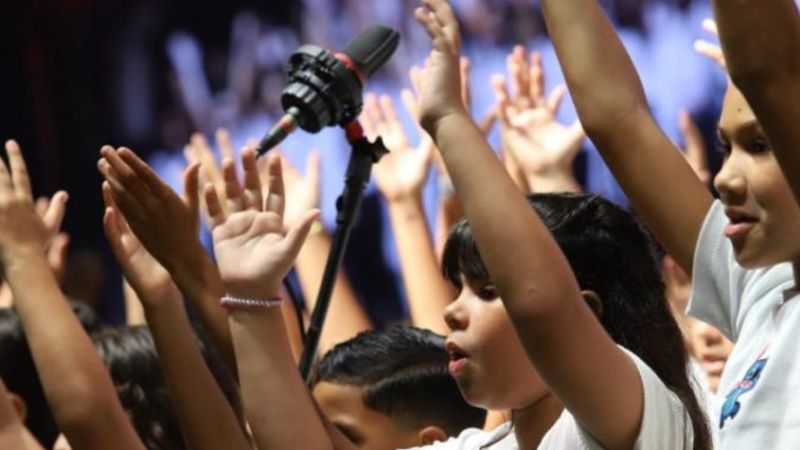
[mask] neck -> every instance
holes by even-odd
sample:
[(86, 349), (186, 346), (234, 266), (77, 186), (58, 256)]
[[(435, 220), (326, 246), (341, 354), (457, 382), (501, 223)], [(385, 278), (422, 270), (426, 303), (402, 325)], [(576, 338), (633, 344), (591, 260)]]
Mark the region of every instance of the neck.
[(544, 436), (554, 424), (562, 412), (563, 408), (556, 396), (551, 392), (527, 406), (513, 411), (513, 426), (519, 449), (536, 449)]

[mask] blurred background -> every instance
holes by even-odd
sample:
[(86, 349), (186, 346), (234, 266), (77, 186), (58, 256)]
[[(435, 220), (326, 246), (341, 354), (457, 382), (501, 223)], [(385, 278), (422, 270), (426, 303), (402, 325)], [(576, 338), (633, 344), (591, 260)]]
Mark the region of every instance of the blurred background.
[[(185, 163), (182, 150), (193, 131), (204, 132), (212, 143), (216, 128), (228, 127), (237, 148), (251, 138), (260, 138), (280, 114), (280, 93), (286, 83), (285, 60), (303, 42), (337, 50), (361, 30), (376, 22), (402, 31), (401, 47), (370, 82), (366, 90), (399, 98), (400, 89), (409, 86), (408, 68), (423, 61), (429, 49), (428, 39), (412, 17), (417, 0), (229, 0), (221, 3), (173, 0), (0, 0), (0, 139), (17, 139), (23, 147), (38, 195), (48, 195), (65, 188), (71, 195), (64, 227), (71, 237), (65, 289), (70, 296), (90, 302), (111, 323), (124, 321), (120, 275), (103, 235), (101, 220), (103, 209), (96, 163), (101, 145), (127, 146), (144, 156), (175, 189)], [(640, 72), (656, 118), (668, 134), (679, 143), (678, 114), (687, 108), (711, 145), (726, 77), (713, 63), (693, 52), (693, 40), (708, 37), (701, 28), (701, 20), (712, 15), (708, 0), (601, 0), (619, 31)], [(542, 52), (548, 89), (563, 81), (535, 0), (453, 0), (464, 33), (464, 53), (472, 59), (473, 113), (480, 119), (494, 104), (490, 75), (505, 71), (505, 56), (517, 42)], [(406, 310), (388, 218), (377, 192), (370, 188), (346, 258), (346, 268), (359, 297), (378, 326), (405, 318)], [(332, 232), (336, 198), (341, 191), (349, 150), (340, 129), (328, 129), (314, 136), (298, 132), (288, 138), (282, 147), (297, 167), (304, 167), (305, 157), (313, 147), (322, 150), (322, 219)], [(623, 204), (627, 202), (588, 140), (576, 166), (577, 175), (585, 188)], [(435, 177), (430, 177), (424, 196), (430, 220), (436, 200)], [(568, 100), (560, 111), (560, 119), (570, 123), (576, 116)], [(710, 150), (711, 174), (716, 170), (720, 158)], [(412, 136), (416, 134), (411, 117), (404, 117)]]

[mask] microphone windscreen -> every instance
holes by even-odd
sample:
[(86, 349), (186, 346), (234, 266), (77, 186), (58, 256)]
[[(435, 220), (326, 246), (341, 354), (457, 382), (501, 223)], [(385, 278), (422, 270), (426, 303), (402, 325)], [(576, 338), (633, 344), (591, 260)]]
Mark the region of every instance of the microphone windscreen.
[(349, 57), (367, 79), (390, 58), (398, 46), (400, 35), (398, 31), (384, 26), (377, 25), (369, 28), (363, 31), (345, 45), (342, 52)]

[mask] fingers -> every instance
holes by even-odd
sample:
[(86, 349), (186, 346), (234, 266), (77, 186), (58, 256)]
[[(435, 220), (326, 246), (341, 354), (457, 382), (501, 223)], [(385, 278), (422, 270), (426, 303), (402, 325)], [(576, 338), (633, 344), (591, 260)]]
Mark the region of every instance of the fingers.
[(547, 108), (553, 116), (556, 116), (565, 96), (567, 92), (567, 88), (564, 84), (560, 84), (553, 89), (547, 99), (546, 104)]
[(7, 198), (16, 195), (14, 189), (11, 178), (8, 168), (2, 158), (0, 158), (0, 198)]
[(467, 111), (471, 111), (471, 100), (470, 77), (470, 62), (469, 58), (461, 57), (460, 62), (460, 69), (461, 91), (462, 99), (464, 106)]
[(267, 183), (267, 197), (265, 207), (265, 211), (273, 212), (283, 218), (285, 206), (285, 191), (282, 171), (281, 158), (277, 155), (270, 155), (268, 160), (267, 171), (268, 176)]
[(9, 162), (12, 184), (17, 196), (22, 199), (33, 204), (32, 191), (28, 171), (20, 148), (17, 142), (13, 140), (9, 140), (5, 142), (5, 147)]
[(199, 179), (200, 163), (194, 163), (189, 165), (183, 173), (184, 193), (184, 202), (188, 207), (192, 217), (196, 220), (199, 216), (200, 205), (199, 186)]
[(101, 150), (102, 157), (98, 162), (98, 168), (110, 185), (114, 194), (118, 204), (126, 213), (135, 211), (137, 215), (142, 214), (142, 208), (139, 201), (149, 197), (149, 192), (144, 184), (130, 167), (124, 162), (113, 148), (109, 146), (104, 146)]
[(56, 234), (47, 251), (47, 259), (49, 264), (55, 275), (57, 280), (62, 281), (66, 266), (68, 248), (70, 239), (68, 234), (64, 232)]
[(224, 128), (220, 128), (216, 130), (215, 137), (223, 158), (229, 158), (235, 160), (235, 155), (233, 146), (229, 132)]
[(149, 191), (159, 197), (172, 193), (171, 189), (156, 173), (148, 164), (141, 159), (131, 150), (125, 147), (121, 147), (117, 152), (119, 156), (134, 172), (145, 185)]
[(529, 76), (530, 88), (530, 96), (537, 106), (541, 106), (544, 104), (545, 88), (545, 81), (541, 53), (537, 51), (530, 54)]
[(714, 36), (718, 37), (719, 35), (718, 28), (716, 23), (713, 19), (709, 18), (707, 18), (703, 20), (702, 24), (702, 28), (706, 31)]
[(321, 156), (319, 150), (315, 149), (309, 153), (306, 164), (306, 176), (312, 185), (313, 192), (319, 193), (321, 181)]
[(722, 50), (720, 46), (716, 44), (703, 40), (695, 40), (694, 47), (695, 51), (718, 64), (721, 68), (726, 69), (727, 67), (725, 58)]
[(530, 89), (531, 84), (530, 77), (530, 72), (525, 57), (525, 48), (517, 44), (507, 58), (507, 68), (511, 83), (512, 93), (517, 101), (521, 102), (526, 106), (531, 106), (527, 103), (532, 102), (534, 98)]
[(66, 206), (68, 199), (68, 194), (64, 191), (58, 191), (53, 196), (48, 203), (45, 212), (40, 216), (42, 221), (51, 234), (51, 236), (56, 234), (61, 227), (66, 211)]
[(296, 258), (309, 233), (314, 221), (318, 219), (320, 215), (320, 211), (316, 209), (308, 211), (299, 224), (289, 230), (281, 243), (287, 255), (290, 255), (292, 261)]
[(491, 82), (495, 96), (497, 106), (496, 109), (496, 116), (504, 127), (510, 127), (510, 119), (508, 114), (509, 102), (509, 95), (503, 75), (496, 74), (491, 77)]
[(430, 9), (439, 25), (446, 40), (450, 51), (454, 54), (460, 53), (460, 32), (458, 22), (452, 9), (446, 0), (423, 0), (423, 3), (427, 5)]
[(225, 202), (226, 210), (230, 213), (241, 211), (245, 209), (245, 204), (242, 191), (236, 172), (235, 164), (233, 160), (225, 157), (222, 164), (222, 172), (224, 183)]
[(419, 117), (418, 111), (419, 113), (418, 107), (419, 107), (417, 99), (412, 90), (408, 89), (403, 89), (401, 92), (401, 98), (404, 108), (409, 115), (417, 121)]
[(222, 205), (213, 184), (207, 183), (204, 188), (204, 197), (206, 204), (206, 208), (207, 222), (212, 230), (226, 221), (226, 214), (222, 207)]
[(254, 148), (248, 147), (242, 153), (242, 164), (244, 175), (244, 192), (246, 207), (257, 211), (261, 211), (264, 205), (261, 187), (261, 183), (258, 170)]

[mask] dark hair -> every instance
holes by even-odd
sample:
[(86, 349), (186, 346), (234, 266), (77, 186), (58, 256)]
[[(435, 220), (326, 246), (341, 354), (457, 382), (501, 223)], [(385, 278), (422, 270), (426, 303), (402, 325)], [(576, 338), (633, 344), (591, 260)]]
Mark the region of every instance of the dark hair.
[[(162, 370), (151, 334), (145, 325), (104, 330), (92, 336), (95, 344), (110, 373), (122, 406), (127, 412), (138, 434), (148, 450), (175, 450), (187, 448), (185, 444), (174, 408), (169, 397)], [(197, 341), (206, 363), (238, 417), (242, 417), (241, 403), (235, 383), (232, 376), (218, 355), (198, 337)]]
[(401, 426), (410, 429), (420, 429), (427, 426), (439, 426), (452, 437), (469, 427), (482, 427), (485, 419), (485, 411), (470, 405), (464, 400), (455, 381), (449, 374), (447, 368), (449, 358), (444, 345), (444, 338), (431, 331), (407, 326), (395, 326), (382, 330), (366, 331), (347, 341), (339, 344), (326, 353), (317, 365), (315, 373), (315, 384), (324, 381), (363, 388), (363, 403), (368, 408), (386, 415)]
[[(601, 323), (613, 340), (641, 358), (680, 399), (690, 415), (694, 431), (694, 449), (708, 449), (712, 445), (705, 415), (697, 400), (689, 380), (688, 369), (688, 357), (681, 334), (668, 305), (651, 235), (634, 215), (598, 196), (579, 194), (535, 194), (527, 198), (550, 231), (568, 260), (581, 289), (595, 291), (602, 300)], [(443, 255), (443, 274), (453, 284), (460, 287), (462, 274), (468, 279), (488, 279), (489, 275), (479, 253), (468, 223), (464, 219), (455, 225), (448, 238)]]
[[(25, 403), (26, 409), (25, 426), (44, 448), (51, 448), (60, 434), (49, 406), (18, 314), (16, 309), (0, 309), (0, 376), (3, 380), (9, 392), (21, 397)], [(83, 303), (75, 302), (69, 303), (87, 334), (99, 330), (104, 326), (93, 310)]]

